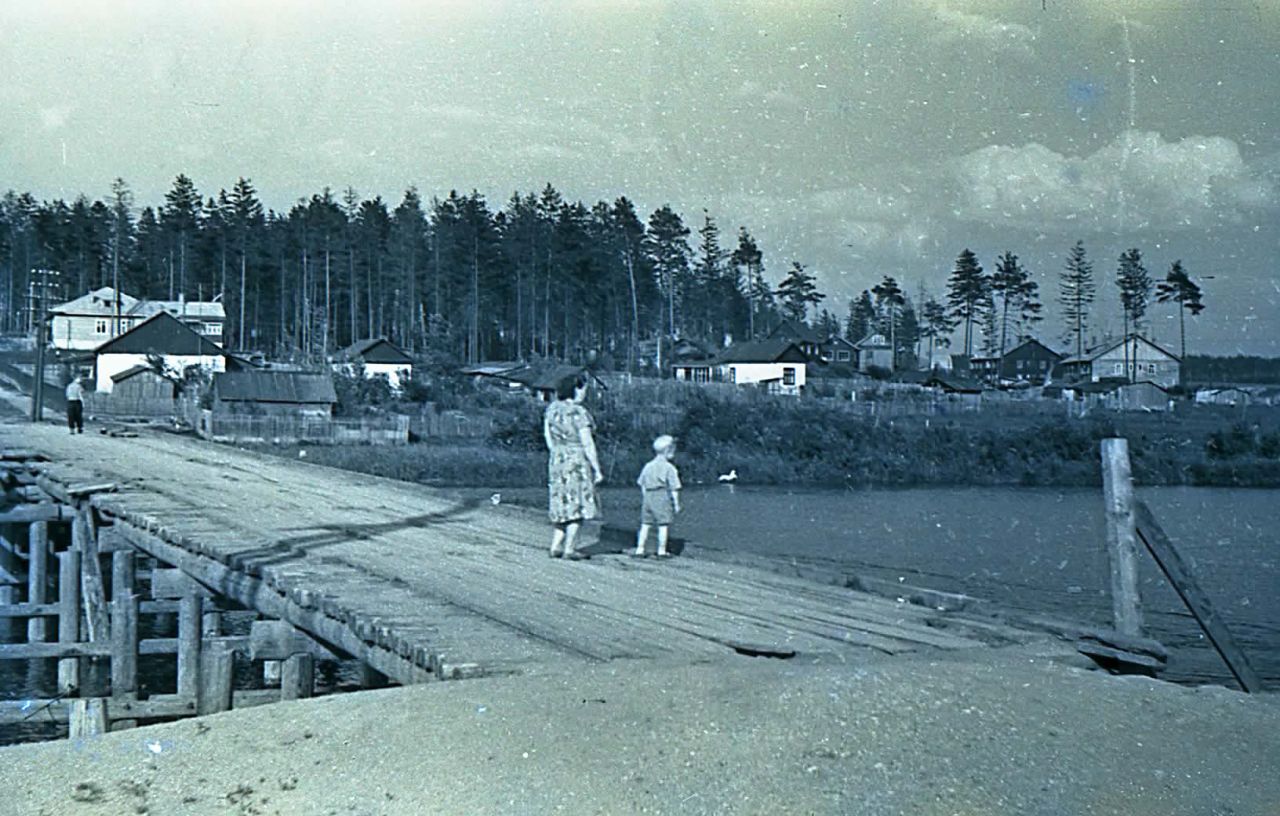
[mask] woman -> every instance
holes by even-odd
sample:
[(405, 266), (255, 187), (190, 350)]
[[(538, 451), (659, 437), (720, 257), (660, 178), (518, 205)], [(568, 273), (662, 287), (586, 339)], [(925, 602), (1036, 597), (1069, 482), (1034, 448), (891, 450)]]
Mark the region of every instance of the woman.
[(593, 436), (593, 420), (582, 404), (587, 392), (588, 380), (584, 373), (562, 379), (557, 386), (557, 399), (548, 406), (544, 419), (544, 436), (549, 452), (549, 517), (555, 527), (549, 556), (583, 561), (588, 557), (575, 551), (576, 539), (581, 522), (599, 516), (595, 486), (603, 480)]

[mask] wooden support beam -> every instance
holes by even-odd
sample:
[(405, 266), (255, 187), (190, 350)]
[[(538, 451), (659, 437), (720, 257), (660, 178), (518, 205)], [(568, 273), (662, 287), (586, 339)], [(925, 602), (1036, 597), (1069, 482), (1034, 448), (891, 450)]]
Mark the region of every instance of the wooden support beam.
[(135, 547), (164, 562), (174, 564), (204, 585), (248, 608), (270, 617), (282, 619), (349, 654), (369, 663), (376, 670), (403, 685), (430, 681), (432, 677), (428, 667), (418, 665), (403, 656), (364, 641), (345, 624), (315, 609), (303, 607), (283, 596), (260, 580), (236, 571), (222, 564), (178, 546), (122, 520), (117, 520), (116, 525)]
[(71, 703), (69, 737), (74, 739), (100, 735), (107, 732), (107, 716), (106, 701), (101, 698), (74, 699)]
[(111, 492), (117, 490), (117, 484), (114, 482), (92, 482), (86, 483), (71, 484), (66, 487), (66, 493), (74, 499), (100, 492)]
[[(139, 640), (139, 655), (178, 655), (180, 647), (180, 639), (176, 638), (148, 638)], [(247, 652), (249, 645), (249, 638), (244, 636), (220, 636), (215, 638), (202, 640), (201, 644), (202, 648), (214, 646), (219, 646), (242, 652)]]
[(111, 693), (113, 697), (135, 697), (138, 690), (138, 664), (139, 648), (138, 625), (138, 596), (130, 592), (118, 592), (112, 603), (111, 638)]
[(151, 598), (156, 599), (180, 599), (190, 593), (194, 593), (202, 597), (212, 597), (213, 593), (185, 574), (180, 569), (169, 568), (151, 570)]
[(56, 521), (69, 520), (74, 513), (66, 506), (54, 503), (21, 504), (0, 512), (0, 524), (22, 524), (43, 521)]
[(201, 614), (202, 599), (198, 594), (191, 592), (179, 601), (177, 664), (177, 691), (180, 696), (197, 696), (200, 688), (201, 654)]
[[(73, 549), (58, 553), (59, 563), (59, 605), (58, 638), (59, 643), (65, 645), (77, 642), (79, 638), (80, 610), (80, 553)], [(64, 694), (76, 692), (80, 689), (82, 668), (79, 658), (66, 658), (59, 661), (58, 668), (58, 692)]]
[(302, 631), (284, 621), (260, 620), (251, 624), (249, 640), (250, 644), (249, 657), (253, 660), (284, 660), (296, 654), (307, 654), (324, 659), (339, 660), (339, 656)]
[(45, 474), (38, 474), (35, 479), (36, 485), (48, 495), (67, 505), (71, 505), (74, 503), (72, 497), (63, 486), (49, 477)]
[[(48, 599), (48, 559), (49, 545), (47, 521), (31, 522), (28, 532), (28, 605), (33, 607), (44, 606)], [(29, 642), (44, 642), (48, 633), (48, 622), (41, 616), (33, 616), (27, 622), (27, 638)]]
[(229, 710), (232, 704), (232, 698), (234, 666), (234, 651), (223, 648), (212, 648), (202, 651), (200, 658), (199, 692), (197, 698), (197, 711), (201, 716)]
[(289, 700), (312, 697), (314, 693), (314, 657), (309, 654), (299, 653), (291, 656), (283, 661), (281, 679), (281, 700)]
[(86, 635), (92, 643), (109, 639), (109, 621), (102, 574), (96, 539), (87, 510), (81, 510), (76, 516), (72, 524), (73, 548), (81, 554), (81, 586), (87, 629)]
[(34, 620), (39, 620), (50, 617), (55, 617), (59, 615), (60, 606), (55, 603), (42, 603), (38, 604), (26, 603), (20, 603), (0, 606), (0, 618), (30, 618)]
[(110, 642), (96, 643), (69, 643), (51, 642), (49, 643), (24, 643), (0, 644), (0, 660), (15, 659), (32, 659), (53, 658), (70, 660), (75, 658), (106, 657), (111, 654), (111, 646)]
[(1143, 625), (1141, 602), (1138, 586), (1137, 557), (1137, 539), (1135, 529), (1131, 468), (1127, 440), (1122, 438), (1109, 438), (1101, 441), (1101, 453), (1106, 521), (1106, 534), (1110, 566), (1114, 627), (1121, 634), (1141, 637)]
[[(175, 695), (158, 695), (145, 700), (105, 700), (108, 721), (151, 719), (168, 719), (196, 715), (196, 704), (194, 698), (182, 698)], [(50, 699), (0, 700), (0, 726), (13, 725), (36, 721), (67, 723), (74, 700), (70, 698), (54, 698)]]
[(1263, 684), (1250, 665), (1243, 651), (1235, 642), (1226, 626), (1197, 582), (1191, 569), (1158, 523), (1147, 505), (1139, 500), (1135, 508), (1137, 534), (1182, 600), (1204, 631), (1209, 640), (1243, 690), (1247, 692), (1259, 692), (1263, 690)]

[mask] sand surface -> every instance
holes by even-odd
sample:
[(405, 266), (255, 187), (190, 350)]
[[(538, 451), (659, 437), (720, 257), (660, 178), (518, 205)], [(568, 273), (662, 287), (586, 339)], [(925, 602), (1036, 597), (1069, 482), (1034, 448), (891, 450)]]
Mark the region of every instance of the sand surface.
[(1280, 700), (1208, 687), (1197, 689), (1085, 670), (1027, 647), (949, 658), (882, 658), (855, 665), (828, 660), (747, 658), (691, 666), (616, 661), (584, 671), (437, 683), (280, 704), (84, 739), (0, 749), (6, 791), (0, 814), (66, 816), (141, 814), (353, 814), (855, 814), (1073, 816), (1087, 814), (1241, 816), (1280, 815)]

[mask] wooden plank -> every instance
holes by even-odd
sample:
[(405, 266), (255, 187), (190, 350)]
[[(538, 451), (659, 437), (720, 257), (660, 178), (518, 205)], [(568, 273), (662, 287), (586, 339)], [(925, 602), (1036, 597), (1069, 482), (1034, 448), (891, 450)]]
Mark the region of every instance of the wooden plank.
[(201, 649), (202, 597), (194, 592), (190, 592), (179, 601), (177, 649), (177, 691), (179, 695), (196, 697), (199, 692), (200, 657)]
[(64, 504), (69, 505), (73, 504), (72, 497), (66, 490), (64, 486), (55, 481), (46, 474), (41, 474), (36, 476), (36, 485), (46, 493)]
[[(148, 638), (139, 640), (139, 655), (157, 655), (162, 654), (177, 655), (181, 646), (179, 638)], [(240, 652), (247, 652), (249, 645), (249, 638), (244, 636), (221, 636), (201, 641), (203, 647), (220, 646)]]
[(111, 692), (113, 697), (135, 695), (138, 689), (138, 663), (139, 649), (138, 626), (138, 596), (132, 593), (120, 592), (112, 602), (111, 632), (112, 636), (111, 673)]
[(294, 654), (283, 661), (281, 677), (281, 700), (290, 700), (308, 698), (314, 695), (314, 657), (310, 654)]
[(203, 598), (212, 597), (212, 592), (185, 574), (179, 569), (156, 569), (151, 572), (151, 598), (156, 599), (180, 599), (193, 592)]
[(117, 489), (117, 483), (113, 482), (92, 482), (90, 483), (71, 484), (66, 487), (66, 493), (73, 498), (77, 498), (96, 493), (111, 492)]
[(70, 519), (74, 513), (66, 506), (54, 503), (40, 503), (19, 505), (0, 512), (0, 524), (23, 524), (35, 522), (62, 521)]
[[(58, 640), (60, 644), (70, 644), (79, 640), (80, 611), (80, 553), (73, 549), (58, 553), (59, 563), (59, 601)], [(82, 668), (80, 660), (76, 658), (65, 658), (58, 662), (58, 692), (63, 694), (76, 692), (80, 687)]]
[[(55, 603), (41, 603), (37, 604), (27, 603), (20, 603), (0, 606), (0, 618), (30, 618), (40, 620), (49, 617), (58, 617), (60, 606)], [(42, 642), (43, 636), (42, 632), (40, 639)]]
[(1137, 533), (1169, 581), (1204, 631), (1211, 643), (1243, 690), (1247, 692), (1259, 692), (1263, 690), (1263, 684), (1250, 665), (1244, 653), (1235, 642), (1226, 626), (1197, 582), (1192, 571), (1158, 523), (1147, 505), (1139, 500), (1135, 507)]
[(107, 732), (107, 717), (106, 702), (103, 698), (73, 699), (71, 706), (69, 725), (69, 738), (76, 739), (100, 735)]
[(86, 635), (91, 643), (109, 640), (109, 619), (96, 539), (87, 509), (77, 513), (73, 521), (73, 546), (81, 555), (81, 587), (87, 630)]
[(11, 659), (32, 659), (53, 658), (64, 659), (94, 657), (105, 657), (111, 655), (111, 645), (108, 641), (100, 643), (28, 643), (0, 644), (0, 660)]
[(197, 698), (197, 711), (201, 716), (230, 710), (232, 703), (234, 664), (234, 651), (223, 648), (210, 648), (202, 651), (200, 656), (199, 691)]
[(284, 660), (297, 654), (307, 654), (331, 660), (339, 660), (337, 655), (300, 630), (283, 621), (258, 620), (251, 623), (249, 642), (249, 657), (253, 660)]
[(1110, 569), (1114, 627), (1120, 633), (1133, 636), (1141, 636), (1143, 625), (1142, 607), (1138, 587), (1137, 554), (1137, 541), (1134, 516), (1134, 502), (1129, 453), (1127, 440), (1122, 438), (1110, 438), (1100, 441), (1106, 521), (1106, 533)]
[[(48, 523), (44, 521), (31, 523), (28, 533), (28, 549), (29, 561), (27, 606), (35, 609), (48, 606), (56, 616), (56, 608), (46, 603), (48, 599), (47, 587), (49, 542), (48, 535)], [(48, 633), (48, 622), (41, 616), (32, 616), (27, 623), (27, 638), (29, 642), (44, 642)]]

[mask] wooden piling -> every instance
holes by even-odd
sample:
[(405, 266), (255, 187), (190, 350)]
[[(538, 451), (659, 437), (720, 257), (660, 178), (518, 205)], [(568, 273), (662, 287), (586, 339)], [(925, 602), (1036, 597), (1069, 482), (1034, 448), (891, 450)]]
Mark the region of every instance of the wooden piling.
[(1102, 439), (1101, 448), (1106, 525), (1114, 624), (1116, 631), (1126, 635), (1141, 636), (1143, 623), (1137, 566), (1138, 547), (1135, 524), (1134, 501), (1128, 444), (1125, 438)]
[(283, 662), (281, 676), (281, 700), (289, 700), (312, 697), (314, 693), (314, 658), (311, 654), (299, 653), (289, 657)]
[(270, 687), (277, 686), (281, 683), (282, 675), (282, 664), (280, 660), (267, 659), (263, 661), (263, 681), (264, 685)]
[(195, 698), (200, 690), (201, 659), (202, 613), (203, 598), (192, 589), (184, 595), (179, 602), (178, 626), (177, 681), (177, 692), (179, 696)]
[(73, 739), (99, 735), (107, 732), (107, 715), (106, 700), (102, 698), (73, 699), (70, 712), (69, 735)]
[[(48, 522), (38, 521), (30, 524), (28, 534), (29, 569), (28, 576), (28, 604), (45, 604), (48, 599), (48, 553), (49, 549)], [(38, 615), (27, 620), (27, 642), (42, 642), (47, 638), (48, 629), (46, 620)]]
[(204, 715), (225, 711), (231, 708), (234, 665), (234, 651), (221, 647), (215, 647), (202, 651), (200, 657), (199, 690), (197, 701), (197, 714)]
[[(60, 644), (71, 644), (79, 641), (80, 605), (80, 553), (74, 550), (68, 550), (58, 554), (59, 560), (59, 601), (58, 640)], [(81, 679), (81, 668), (79, 659), (73, 657), (60, 660), (58, 664), (58, 692), (63, 695), (79, 691)]]

